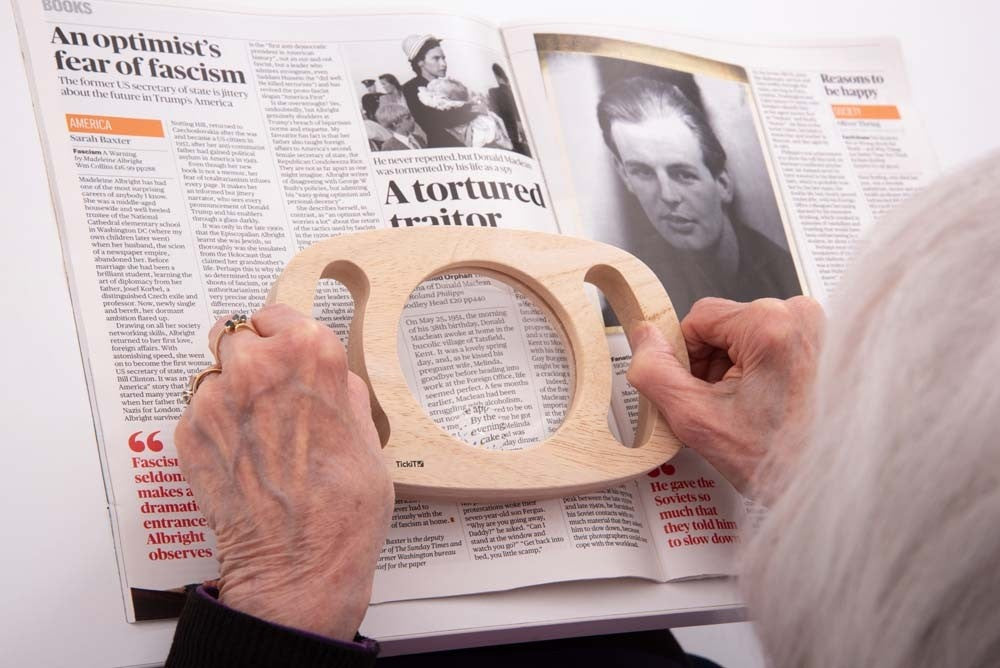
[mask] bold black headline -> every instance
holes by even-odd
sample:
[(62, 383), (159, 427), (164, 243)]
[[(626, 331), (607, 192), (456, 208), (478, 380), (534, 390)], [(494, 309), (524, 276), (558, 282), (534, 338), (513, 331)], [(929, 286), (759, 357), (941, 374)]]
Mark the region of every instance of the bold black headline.
[(820, 77), (823, 84), (825, 93), (830, 96), (843, 97), (853, 97), (863, 101), (875, 100), (878, 96), (879, 88), (885, 81), (884, 77), (876, 74), (858, 75), (835, 75), (822, 73)]
[(166, 38), (148, 36), (141, 32), (125, 35), (105, 33), (89, 33), (74, 31), (64, 31), (61, 27), (55, 26), (49, 43), (62, 46), (103, 49), (123, 58), (119, 59), (72, 55), (65, 49), (59, 48), (54, 55), (57, 69), (63, 71), (102, 74), (116, 74), (172, 80), (239, 84), (247, 84), (244, 71), (207, 66), (205, 62), (189, 63), (166, 62), (159, 56), (127, 56), (132, 53), (161, 54), (172, 56), (189, 56), (199, 58), (221, 58), (222, 52), (218, 45), (207, 40), (185, 41), (176, 36)]
[[(540, 183), (529, 185), (507, 182), (474, 180), (469, 178), (464, 181), (434, 182), (413, 181), (408, 191), (398, 185), (395, 180), (389, 180), (384, 204), (391, 205), (464, 201), (485, 201), (494, 200), (517, 201), (542, 208), (546, 207)], [(457, 208), (453, 210), (441, 206), (437, 215), (406, 216), (393, 215), (389, 221), (393, 227), (409, 227), (417, 225), (477, 226), (497, 227), (502, 214), (498, 212), (464, 212)]]

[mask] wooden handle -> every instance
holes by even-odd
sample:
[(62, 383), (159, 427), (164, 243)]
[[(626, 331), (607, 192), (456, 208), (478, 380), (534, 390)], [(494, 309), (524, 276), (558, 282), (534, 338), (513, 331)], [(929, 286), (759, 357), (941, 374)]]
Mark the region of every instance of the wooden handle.
[[(385, 444), (382, 451), (394, 478), (398, 497), (479, 501), (512, 501), (566, 496), (608, 488), (644, 473), (671, 458), (681, 446), (655, 408), (642, 398), (634, 448), (623, 447), (610, 433), (607, 422), (611, 395), (612, 369), (601, 314), (584, 289), (585, 281), (596, 285), (608, 299), (629, 337), (637, 323), (648, 320), (660, 328), (687, 366), (686, 349), (671, 301), (653, 272), (634, 256), (607, 244), (554, 234), (486, 228), (431, 227), (367, 231), (318, 242), (295, 256), (271, 288), (267, 302), (287, 304), (310, 316), (318, 280), (331, 277), (347, 286), (356, 302), (350, 333), (349, 361), (352, 370), (366, 380), (372, 393), (375, 420)], [(409, 390), (397, 354), (397, 335), (403, 309), (413, 291), (426, 279), (445, 272), (459, 270), (500, 276), (545, 305), (558, 320), (568, 342), (575, 372), (574, 394), (562, 426), (537, 447), (515, 451), (492, 451), (465, 444), (432, 422)]]

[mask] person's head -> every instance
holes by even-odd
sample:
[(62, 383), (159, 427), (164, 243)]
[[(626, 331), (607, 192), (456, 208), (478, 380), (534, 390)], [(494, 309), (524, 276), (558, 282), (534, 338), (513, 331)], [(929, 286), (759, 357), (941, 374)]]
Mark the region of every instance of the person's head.
[(451, 110), (470, 106), (472, 102), (472, 97), (467, 87), (460, 82), (447, 78), (439, 78), (430, 81), (427, 86), (418, 89), (418, 97), (421, 102), (428, 107), (440, 110)]
[(407, 136), (411, 134), (415, 128), (415, 122), (411, 114), (406, 106), (395, 103), (387, 103), (379, 106), (375, 113), (375, 117), (378, 123), (391, 131)]
[(465, 103), (471, 100), (471, 95), (467, 87), (459, 81), (448, 78), (440, 78), (430, 82), (426, 88), (434, 94), (457, 103)]
[(606, 145), (614, 156), (616, 169), (626, 188), (635, 196), (650, 222), (666, 241), (679, 250), (702, 251), (713, 248), (721, 239), (726, 226), (730, 225), (728, 210), (733, 198), (733, 187), (726, 168), (726, 155), (703, 113), (675, 85), (644, 77), (634, 77), (614, 84), (601, 96), (597, 109), (598, 122)]
[(361, 103), (364, 116), (371, 120), (375, 120), (375, 113), (379, 106), (379, 101), (382, 94), (376, 93), (368, 93), (362, 96)]
[(498, 84), (503, 85), (509, 86), (509, 79), (503, 69), (497, 62), (492, 65), (492, 71)]
[(390, 73), (380, 75), (379, 80), (384, 92), (387, 94), (392, 95), (398, 94), (401, 90), (401, 85), (397, 78)]
[(363, 86), (364, 86), (366, 93), (372, 93), (376, 92), (375, 87), (375, 81), (372, 79), (365, 79), (361, 81)]
[(403, 41), (403, 49), (414, 73), (430, 81), (447, 75), (447, 62), (440, 40), (431, 35), (410, 35)]
[(1000, 286), (994, 265), (1000, 254), (1000, 154), (995, 154), (927, 190), (877, 223), (863, 253), (844, 276), (829, 320), (820, 365), (813, 436), (744, 557), (748, 603), (766, 653), (775, 667), (878, 666), (882, 668), (985, 667), (1000, 665), (1000, 389)]

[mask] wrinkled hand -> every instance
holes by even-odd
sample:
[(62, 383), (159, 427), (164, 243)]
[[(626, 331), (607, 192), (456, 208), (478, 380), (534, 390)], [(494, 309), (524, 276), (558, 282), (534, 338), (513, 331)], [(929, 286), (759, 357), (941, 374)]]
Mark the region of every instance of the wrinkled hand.
[[(220, 350), (223, 372), (206, 377), (178, 424), (175, 436), (181, 467), (210, 526), (217, 535), (221, 602), (262, 619), (341, 640), (352, 640), (367, 609), (377, 557), (387, 532), (394, 496), (390, 478), (381, 456), (379, 439), (370, 415), (368, 389), (362, 380), (348, 370), (344, 346), (330, 329), (280, 304), (259, 310), (251, 319), (261, 336), (246, 329), (222, 336)], [(209, 341), (214, 341), (223, 324), (221, 320), (212, 328)]]
[[(822, 308), (811, 298), (797, 297), (788, 300), (764, 299), (744, 304), (716, 298), (698, 300), (681, 324), (691, 363), (691, 373), (678, 361), (667, 341), (654, 326), (643, 324), (632, 333), (633, 359), (627, 376), (630, 383), (657, 406), (679, 439), (702, 455), (741, 492), (753, 491), (766, 503), (779, 495), (784, 472), (794, 463), (806, 439), (812, 416), (812, 394), (824, 320)], [(770, 467), (755, 479), (759, 466), (770, 452)]]

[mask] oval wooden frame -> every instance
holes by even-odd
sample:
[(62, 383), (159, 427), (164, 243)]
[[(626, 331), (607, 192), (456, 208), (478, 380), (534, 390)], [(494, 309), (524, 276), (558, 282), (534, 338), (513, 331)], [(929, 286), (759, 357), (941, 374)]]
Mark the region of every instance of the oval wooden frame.
[[(316, 243), (295, 256), (272, 287), (266, 303), (284, 303), (310, 316), (319, 279), (335, 279), (347, 286), (355, 301), (355, 312), (350, 331), (349, 364), (370, 386), (374, 420), (384, 443), (383, 450), (400, 498), (443, 499), (469, 501), (512, 501), (566, 496), (608, 488), (647, 472), (671, 458), (681, 446), (655, 408), (642, 396), (634, 448), (623, 447), (608, 430), (612, 369), (601, 314), (583, 287), (586, 281), (598, 286), (613, 307), (628, 337), (637, 323), (648, 320), (660, 328), (687, 366), (686, 348), (672, 304), (655, 274), (633, 255), (609, 245), (572, 237), (535, 232), (486, 228), (429, 227), (379, 230), (344, 235)], [(499, 277), (543, 304), (558, 320), (568, 344), (575, 372), (573, 397), (561, 427), (537, 447), (516, 451), (493, 451), (470, 446), (444, 431), (425, 413), (408, 388), (397, 354), (397, 335), (403, 309), (413, 291), (427, 279), (447, 271), (471, 271)]]

